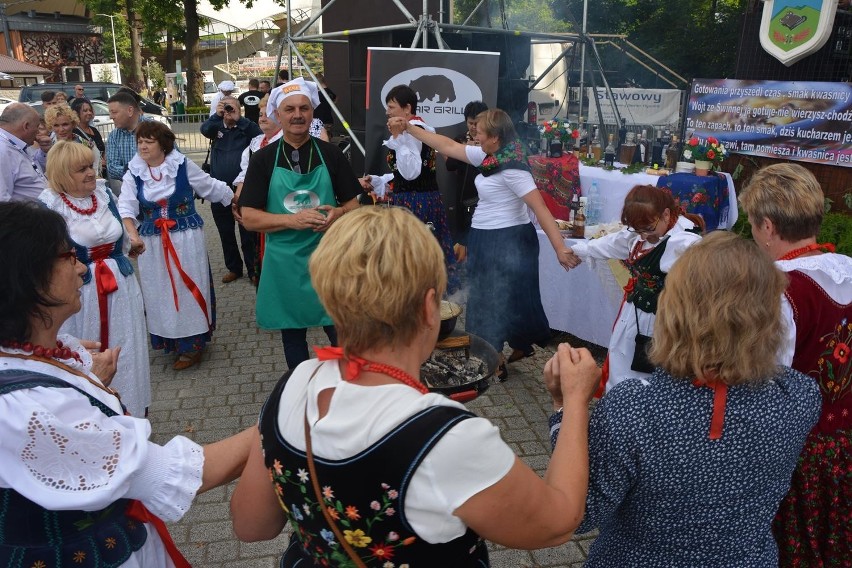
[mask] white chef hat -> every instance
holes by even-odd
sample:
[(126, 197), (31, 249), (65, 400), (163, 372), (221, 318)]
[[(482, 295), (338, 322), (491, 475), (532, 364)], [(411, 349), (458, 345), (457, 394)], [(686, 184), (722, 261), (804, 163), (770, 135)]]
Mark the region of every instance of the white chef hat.
[(234, 91), (236, 88), (234, 82), (229, 80), (226, 80), (219, 83), (218, 88), (221, 91)]
[(308, 98), (313, 108), (316, 108), (320, 103), (318, 87), (314, 82), (306, 81), (303, 78), (299, 77), (275, 88), (269, 94), (269, 99), (267, 105), (267, 116), (274, 118), (274, 112), (284, 99), (294, 95), (302, 95)]

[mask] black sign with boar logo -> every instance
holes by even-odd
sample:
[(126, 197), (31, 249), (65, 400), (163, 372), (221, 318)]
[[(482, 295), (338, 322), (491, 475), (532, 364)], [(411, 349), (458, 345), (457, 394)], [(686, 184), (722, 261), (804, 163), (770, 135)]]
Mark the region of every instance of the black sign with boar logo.
[(409, 86), (417, 95), (419, 102), (429, 101), (441, 103), (451, 102), (456, 100), (456, 95), (453, 83), (450, 79), (442, 75), (424, 75), (409, 82)]

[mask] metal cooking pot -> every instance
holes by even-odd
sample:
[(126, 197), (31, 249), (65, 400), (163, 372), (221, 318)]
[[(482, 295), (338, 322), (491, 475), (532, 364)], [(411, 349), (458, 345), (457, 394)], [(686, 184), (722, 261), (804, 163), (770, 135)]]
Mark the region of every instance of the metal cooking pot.
[[(480, 379), (457, 385), (445, 386), (428, 386), (430, 391), (439, 393), (459, 402), (466, 402), (474, 399), (487, 390), (497, 369), (498, 363), (498, 353), (490, 344), (478, 336), (461, 331), (454, 331), (448, 336), (453, 337), (468, 335), (471, 341), (469, 349), (470, 355), (477, 357), (485, 363), (487, 371)], [(462, 351), (462, 348), (443, 350), (444, 351)]]

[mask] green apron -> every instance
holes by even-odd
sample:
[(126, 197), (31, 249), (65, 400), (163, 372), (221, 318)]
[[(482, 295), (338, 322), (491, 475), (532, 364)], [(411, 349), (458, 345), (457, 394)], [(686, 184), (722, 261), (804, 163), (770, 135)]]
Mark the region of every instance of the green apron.
[[(308, 267), (309, 258), (317, 246), (323, 234), (309, 230), (287, 230), (265, 233), (265, 248), (256, 304), (257, 324), (263, 329), (294, 329), (333, 325), (332, 321), (322, 306), (311, 283)], [(321, 166), (305, 174), (300, 174), (278, 165), (281, 155), (282, 137), (276, 151), (276, 159), (270, 183), (266, 211), (275, 214), (295, 214), (302, 210), (324, 205), (337, 206), (330, 177), (319, 149), (311, 138), (311, 152), (317, 152), (322, 162)]]

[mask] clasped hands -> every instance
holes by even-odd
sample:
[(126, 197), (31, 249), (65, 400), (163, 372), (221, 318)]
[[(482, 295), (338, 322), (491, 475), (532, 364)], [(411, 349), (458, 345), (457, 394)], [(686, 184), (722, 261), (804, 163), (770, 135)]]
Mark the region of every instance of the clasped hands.
[(544, 370), (545, 385), (552, 398), (554, 410), (562, 408), (565, 400), (577, 403), (588, 404), (597, 390), (601, 380), (601, 371), (588, 349), (583, 348), (577, 349), (566, 343), (560, 343), (555, 354), (545, 365)]
[(335, 220), (342, 215), (337, 208), (327, 205), (322, 205), (312, 208), (304, 209), (294, 214), (290, 215), (291, 228), (298, 230), (312, 230), (315, 232), (323, 232), (327, 230)]
[(402, 117), (392, 117), (388, 119), (387, 125), (388, 129), (393, 137), (395, 137), (405, 132), (408, 126), (408, 120)]
[(569, 247), (557, 251), (557, 257), (560, 264), (567, 270), (575, 268), (582, 262), (579, 256), (576, 255), (572, 249)]

